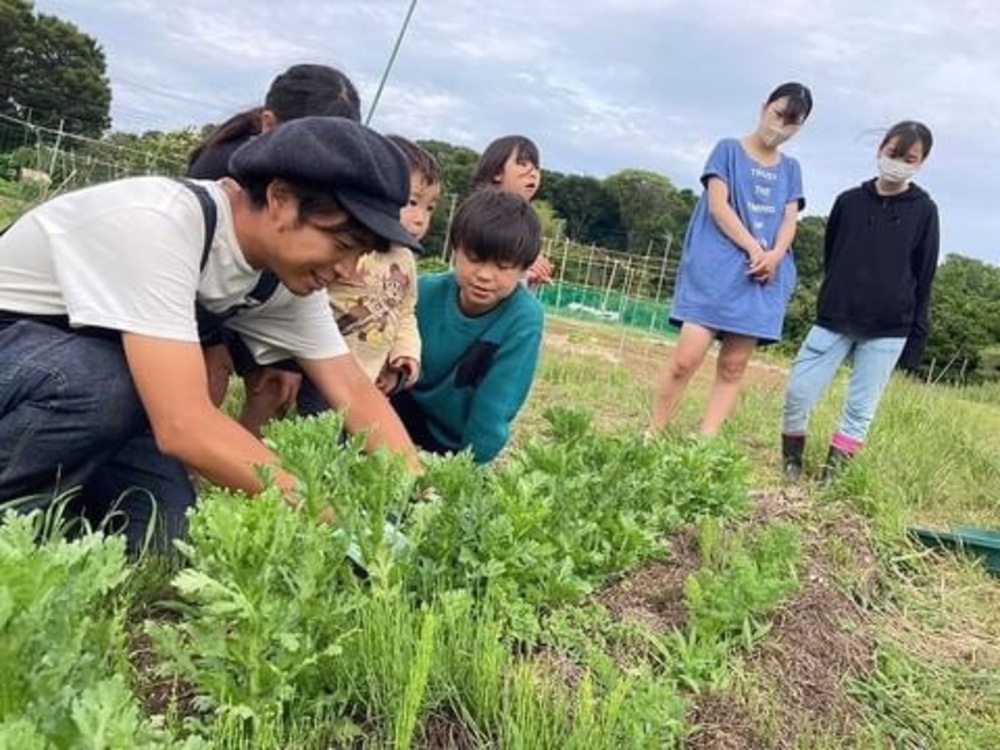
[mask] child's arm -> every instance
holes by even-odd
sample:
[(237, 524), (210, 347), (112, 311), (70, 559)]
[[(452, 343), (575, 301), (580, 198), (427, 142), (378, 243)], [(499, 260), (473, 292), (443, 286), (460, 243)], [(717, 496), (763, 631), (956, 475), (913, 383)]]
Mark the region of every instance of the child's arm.
[(752, 259), (763, 251), (760, 243), (747, 229), (729, 203), (729, 189), (727, 183), (720, 177), (712, 175), (708, 177), (707, 189), (708, 197), (708, 210), (710, 215), (724, 235)]
[(526, 319), (512, 329), (497, 352), (487, 373), (476, 389), (462, 437), (462, 444), (471, 446), (477, 463), (485, 463), (493, 459), (508, 442), (511, 423), (525, 402), (531, 387), (540, 349), (543, 323), (540, 312), (536, 320)]
[(525, 275), (529, 288), (532, 288), (552, 283), (553, 277), (554, 267), (551, 261), (543, 255), (541, 253), (527, 270)]
[(702, 172), (701, 181), (704, 187), (708, 213), (721, 232), (738, 248), (747, 254), (752, 262), (761, 255), (762, 249), (759, 241), (743, 223), (729, 201), (731, 182), (736, 179), (735, 154), (740, 148), (739, 143), (734, 139), (723, 139), (716, 144), (708, 158)]
[(799, 209), (799, 202), (797, 200), (786, 203), (782, 222), (776, 235), (775, 241), (772, 249), (764, 253), (761, 265), (757, 272), (752, 272), (753, 276), (762, 282), (768, 281), (774, 277), (778, 267), (790, 248), (796, 234)]
[(771, 250), (779, 259), (783, 258), (790, 248), (796, 235), (799, 212), (799, 202), (796, 200), (786, 203), (782, 222), (777, 233), (773, 247)]
[(930, 314), (931, 292), (936, 271), (939, 254), (939, 222), (936, 206), (929, 218), (928, 223), (913, 258), (913, 272), (917, 282), (916, 295), (916, 305), (913, 324), (899, 359), (899, 364), (903, 369), (913, 372), (920, 371), (930, 329)]
[(395, 339), (388, 355), (388, 363), (392, 368), (406, 370), (406, 387), (412, 386), (419, 378), (421, 351), (422, 345), (416, 313), (418, 290), (416, 266), (414, 262), (407, 270), (412, 275), (409, 289), (401, 303), (399, 321)]

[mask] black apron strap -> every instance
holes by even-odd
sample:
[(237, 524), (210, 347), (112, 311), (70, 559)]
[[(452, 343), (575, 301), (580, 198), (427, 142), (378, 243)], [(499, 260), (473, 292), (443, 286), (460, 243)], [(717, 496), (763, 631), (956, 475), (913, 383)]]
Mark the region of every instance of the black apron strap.
[[(110, 340), (120, 340), (120, 332), (116, 330), (91, 327), (71, 327), (68, 316), (54, 315), (36, 315), (4, 311), (0, 311), (0, 328), (20, 320), (31, 320), (74, 333)], [(218, 219), (218, 208), (213, 198), (204, 186), (183, 178), (173, 178), (190, 190), (196, 197), (201, 207), (204, 220), (204, 241), (200, 263), (200, 267), (203, 271), (207, 264), (217, 227)], [(199, 333), (203, 327), (210, 329), (221, 326), (221, 320), (202, 320), (203, 316), (213, 315), (196, 305), (196, 311), (198, 315)], [(13, 222), (0, 230), (0, 236), (11, 226)]]
[(201, 271), (206, 267), (216, 231), (218, 220), (218, 209), (215, 201), (205, 187), (193, 181), (183, 178), (173, 178), (178, 182), (188, 188), (196, 197), (200, 203), (204, 219), (205, 230), (203, 250), (200, 263)]
[(261, 274), (256, 284), (247, 296), (257, 304), (262, 304), (270, 299), (276, 290), (280, 282), (278, 278), (272, 271), (265, 269)]

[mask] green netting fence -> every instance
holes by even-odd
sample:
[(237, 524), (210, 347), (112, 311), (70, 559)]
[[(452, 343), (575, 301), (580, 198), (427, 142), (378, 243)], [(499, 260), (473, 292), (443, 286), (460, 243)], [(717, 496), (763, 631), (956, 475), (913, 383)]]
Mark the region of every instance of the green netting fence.
[(676, 330), (669, 323), (670, 300), (653, 300), (627, 295), (619, 290), (575, 284), (563, 281), (546, 286), (540, 290), (538, 297), (548, 311), (558, 315), (584, 321), (602, 323), (615, 326), (624, 326), (637, 332), (653, 333), (671, 338), (676, 338)]

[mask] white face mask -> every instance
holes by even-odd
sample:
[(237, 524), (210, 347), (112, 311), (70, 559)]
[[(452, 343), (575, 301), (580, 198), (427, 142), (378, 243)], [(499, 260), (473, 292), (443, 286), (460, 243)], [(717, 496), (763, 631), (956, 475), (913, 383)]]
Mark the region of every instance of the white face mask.
[(788, 140), (796, 134), (801, 126), (799, 125), (778, 125), (772, 122), (766, 122), (759, 133), (761, 139), (768, 148), (775, 148)]
[(916, 164), (910, 164), (906, 162), (883, 155), (880, 155), (878, 159), (878, 170), (880, 178), (886, 182), (899, 184), (908, 182), (913, 179), (920, 166)]

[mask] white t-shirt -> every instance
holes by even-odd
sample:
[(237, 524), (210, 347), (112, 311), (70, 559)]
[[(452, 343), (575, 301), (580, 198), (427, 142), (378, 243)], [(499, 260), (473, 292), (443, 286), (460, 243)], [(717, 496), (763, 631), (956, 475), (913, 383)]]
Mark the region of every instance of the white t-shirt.
[[(198, 342), (195, 302), (218, 314), (245, 303), (261, 274), (247, 263), (237, 243), (229, 200), (216, 182), (200, 181), (218, 205), (217, 229), (206, 266), (201, 270), (205, 222), (201, 205), (191, 190), (174, 180), (161, 177), (138, 177), (102, 184), (63, 195), (33, 209), (0, 237), (0, 310), (31, 314), (68, 316), (71, 326), (91, 326), (181, 341)], [(321, 359), (347, 354), (348, 350), (337, 328), (324, 291), (298, 298), (281, 284), (266, 303), (242, 309), (227, 320), (227, 326), (241, 334), (259, 363), (266, 364), (290, 357)]]

